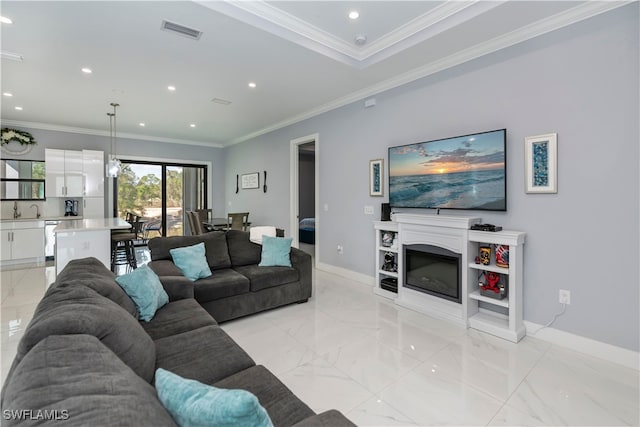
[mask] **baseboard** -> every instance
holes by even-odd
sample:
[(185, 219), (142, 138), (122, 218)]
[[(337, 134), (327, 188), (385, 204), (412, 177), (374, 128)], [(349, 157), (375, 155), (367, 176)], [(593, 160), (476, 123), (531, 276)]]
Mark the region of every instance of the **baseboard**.
[(316, 269), (335, 274), (342, 277), (349, 279), (354, 280), (367, 285), (372, 286), (375, 284), (375, 278), (364, 274), (355, 272), (347, 269), (324, 263), (320, 262), (316, 262)]
[[(627, 349), (584, 337), (553, 328), (543, 328), (543, 325), (527, 321), (524, 322), (528, 335), (533, 336), (538, 339), (563, 347), (603, 359), (636, 370), (640, 370), (640, 353)], [(529, 332), (535, 333), (535, 335), (530, 335)]]

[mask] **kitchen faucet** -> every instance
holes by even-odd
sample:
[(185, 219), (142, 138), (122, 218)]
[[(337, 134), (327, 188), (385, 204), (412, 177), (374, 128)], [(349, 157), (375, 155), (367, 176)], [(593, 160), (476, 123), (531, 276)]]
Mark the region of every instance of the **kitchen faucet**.
[(22, 213), (18, 212), (17, 201), (15, 201), (14, 204), (13, 211), (14, 209), (13, 218), (16, 219), (18, 218), (22, 215), (20, 214)]
[(35, 207), (36, 209), (36, 218), (40, 218), (39, 208), (37, 204), (33, 204), (29, 207)]

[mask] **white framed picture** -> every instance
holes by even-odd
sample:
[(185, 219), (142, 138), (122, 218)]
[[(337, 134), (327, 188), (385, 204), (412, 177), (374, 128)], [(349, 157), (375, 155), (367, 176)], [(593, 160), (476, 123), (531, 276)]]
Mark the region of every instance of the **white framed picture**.
[(370, 161), (370, 196), (381, 197), (384, 195), (383, 184), (384, 162), (383, 159), (376, 159)]
[(557, 133), (525, 137), (525, 189), (526, 193), (557, 193)]
[(260, 173), (257, 172), (253, 173), (245, 174), (241, 175), (241, 188), (244, 189), (255, 189), (259, 188), (259, 174)]

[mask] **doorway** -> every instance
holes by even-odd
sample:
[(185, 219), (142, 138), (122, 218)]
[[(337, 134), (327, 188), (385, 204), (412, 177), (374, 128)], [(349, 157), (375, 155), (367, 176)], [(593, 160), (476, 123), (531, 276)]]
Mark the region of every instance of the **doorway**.
[(290, 194), (291, 205), (290, 210), (290, 222), (291, 236), (293, 240), (292, 245), (311, 254), (314, 259), (314, 265), (316, 264), (319, 251), (319, 237), (320, 223), (318, 215), (319, 181), (319, 169), (318, 165), (319, 155), (319, 140), (318, 133), (290, 141), (290, 169), (291, 173)]

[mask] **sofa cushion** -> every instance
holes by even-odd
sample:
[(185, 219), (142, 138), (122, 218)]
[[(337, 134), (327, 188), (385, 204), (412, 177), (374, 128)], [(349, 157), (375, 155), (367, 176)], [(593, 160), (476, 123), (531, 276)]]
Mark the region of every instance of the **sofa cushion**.
[(148, 382), (152, 380), (155, 370), (155, 347), (152, 340), (136, 320), (120, 306), (89, 288), (79, 287), (62, 287), (49, 290), (37, 307), (33, 317), (18, 346), (16, 358), (19, 362), (38, 342), (51, 335), (86, 334), (96, 337), (136, 373)]
[(197, 381), (183, 378), (160, 368), (156, 371), (155, 384), (158, 396), (163, 405), (171, 414), (180, 426), (205, 426), (228, 427), (244, 426), (261, 427), (274, 427), (266, 411), (259, 403), (257, 398), (245, 390), (230, 390), (217, 388)]
[(81, 286), (91, 288), (99, 294), (115, 302), (136, 318), (138, 314), (135, 304), (131, 299), (115, 281), (115, 275), (100, 261), (93, 257), (71, 260), (59, 274), (53, 287), (64, 286)]
[(115, 280), (133, 300), (138, 310), (138, 318), (147, 322), (151, 320), (159, 308), (165, 305), (169, 302), (169, 298), (158, 277), (148, 266), (144, 265), (129, 273), (118, 277)]
[(229, 268), (231, 265), (225, 232), (220, 232), (216, 231), (194, 236), (170, 236), (150, 239), (148, 245), (151, 255), (152, 261), (161, 260), (172, 260), (170, 249), (195, 245), (201, 242), (205, 242), (207, 261), (212, 270), (225, 268)]
[(200, 328), (204, 326), (217, 325), (216, 321), (194, 299), (183, 299), (168, 304), (159, 309), (153, 319), (149, 322), (141, 322), (141, 326), (149, 335), (154, 340)]
[(264, 267), (275, 266), (280, 266), (291, 267), (290, 253), (291, 249), (292, 238), (288, 238), (263, 236), (261, 259), (259, 265)]
[[(34, 417), (38, 410), (47, 411), (56, 410), (60, 425), (69, 426), (139, 425), (168, 426), (176, 425), (169, 413), (162, 406), (153, 387), (138, 376), (96, 338), (88, 335), (55, 335), (45, 338), (32, 348), (16, 368), (13, 376), (5, 383), (2, 410), (33, 410)], [(4, 419), (1, 425), (41, 425), (37, 422), (11, 421)]]
[(261, 261), (262, 246), (249, 241), (250, 233), (245, 231), (237, 230), (229, 230), (227, 233), (227, 243), (232, 266), (242, 266), (246, 265), (257, 264)]
[(250, 284), (249, 279), (236, 271), (232, 269), (217, 270), (212, 276), (204, 279), (200, 279), (194, 282), (194, 296), (197, 301), (204, 302), (241, 294), (248, 293), (250, 289)]
[(206, 326), (201, 328), (159, 339), (155, 341), (157, 358), (155, 367), (165, 369), (183, 377), (196, 380), (207, 384), (211, 384), (237, 372), (255, 365), (253, 361), (241, 347), (237, 344), (218, 326)]
[(314, 412), (304, 403), (293, 394), (285, 385), (263, 366), (253, 366), (219, 381), (212, 385), (220, 388), (235, 389), (243, 389), (249, 391), (257, 397), (261, 404), (267, 411), (274, 425), (283, 425), (290, 426), (306, 418), (314, 415)]
[(237, 267), (233, 268), (239, 273), (248, 278), (250, 282), (250, 288), (252, 292), (293, 282), (299, 281), (299, 275), (296, 269), (289, 267), (263, 267), (255, 265), (249, 265), (247, 266)]
[(191, 246), (171, 249), (170, 252), (174, 262), (181, 271), (184, 276), (193, 281), (211, 276), (211, 271), (207, 263), (204, 241), (199, 243)]

